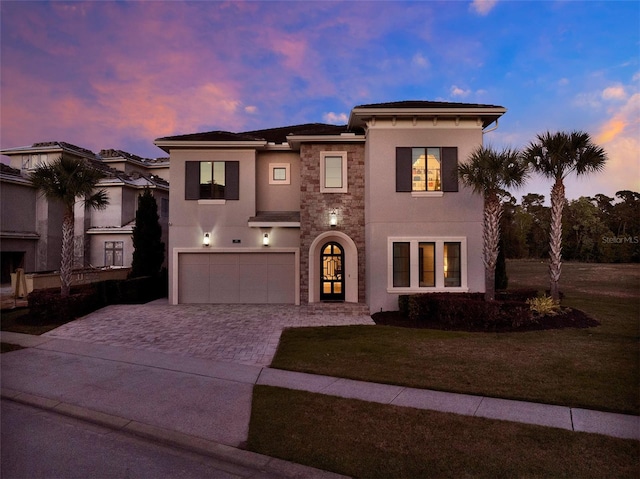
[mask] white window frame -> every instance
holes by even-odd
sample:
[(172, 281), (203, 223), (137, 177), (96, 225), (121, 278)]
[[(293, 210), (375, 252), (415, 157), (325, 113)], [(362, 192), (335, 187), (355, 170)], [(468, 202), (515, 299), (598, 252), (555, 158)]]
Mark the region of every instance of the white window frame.
[[(290, 163), (274, 163), (269, 165), (269, 185), (288, 185), (291, 183), (290, 172)], [(285, 169), (285, 180), (278, 180), (274, 178), (274, 171), (277, 169)]]
[[(403, 294), (408, 293), (447, 292), (468, 292), (467, 273), (467, 237), (412, 237), (388, 237), (387, 268), (387, 292)], [(410, 287), (393, 287), (393, 244), (398, 242), (409, 243), (410, 267)], [(444, 243), (460, 243), (460, 251), (461, 285), (458, 287), (444, 287)], [(435, 287), (424, 287), (419, 286), (419, 242), (435, 243), (435, 276), (436, 280)]]
[[(347, 161), (347, 151), (324, 151), (320, 153), (320, 193), (348, 193)], [(327, 157), (342, 157), (342, 187), (338, 188), (325, 187), (325, 162)]]

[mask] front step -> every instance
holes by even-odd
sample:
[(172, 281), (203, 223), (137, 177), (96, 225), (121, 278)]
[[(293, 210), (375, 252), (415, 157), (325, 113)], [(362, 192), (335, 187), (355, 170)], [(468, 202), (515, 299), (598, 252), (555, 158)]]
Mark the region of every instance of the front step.
[(333, 302), (319, 302), (315, 303), (301, 304), (301, 309), (306, 309), (308, 315), (338, 315), (369, 316), (370, 314), (368, 305), (363, 303)]

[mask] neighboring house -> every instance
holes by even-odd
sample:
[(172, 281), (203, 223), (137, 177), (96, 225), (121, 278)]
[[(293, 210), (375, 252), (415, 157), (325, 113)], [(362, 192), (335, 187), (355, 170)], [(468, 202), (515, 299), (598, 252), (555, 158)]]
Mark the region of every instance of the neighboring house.
[(239, 133), (217, 131), (159, 138), (154, 143), (170, 155), (171, 180), (168, 256), (170, 303), (313, 303), (327, 301), (366, 303), (371, 311), (396, 310), (399, 294), (443, 291), (447, 292), (484, 291), (484, 267), (482, 261), (482, 198), (459, 186), (455, 169), (483, 140), (483, 132), (507, 111), (503, 106), (417, 101), (359, 105), (351, 111), (348, 125), (308, 124)]
[(167, 242), (169, 184), (161, 175), (168, 174), (168, 159), (148, 160), (117, 150), (103, 150), (97, 155), (86, 149), (64, 142), (44, 142), (25, 147), (4, 149), (0, 153), (9, 157), (10, 165), (2, 164), (0, 172), (1, 215), (0, 232), (0, 243), (2, 271), (2, 283), (9, 282), (11, 273), (22, 267), (27, 273), (59, 270), (62, 239), (61, 225), (63, 212), (60, 204), (49, 201), (32, 188), (27, 175), (39, 164), (50, 162), (63, 154), (83, 159), (104, 172), (106, 176), (97, 186), (106, 190), (109, 197), (109, 206), (103, 210), (93, 210), (76, 203), (75, 214), (74, 267), (127, 267), (131, 266), (133, 251), (132, 234), (139, 195), (147, 188), (151, 188), (158, 203), (158, 212), (163, 232), (163, 241)]

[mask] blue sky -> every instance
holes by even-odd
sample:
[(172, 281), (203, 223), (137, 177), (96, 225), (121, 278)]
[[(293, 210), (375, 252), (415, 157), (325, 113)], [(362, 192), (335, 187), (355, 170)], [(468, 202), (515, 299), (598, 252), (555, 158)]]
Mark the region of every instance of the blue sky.
[[(346, 123), (350, 109), (359, 104), (415, 99), (496, 104), (509, 109), (496, 131), (485, 135), (485, 142), (497, 147), (523, 147), (545, 130), (584, 130), (609, 153), (606, 172), (567, 185), (568, 198), (603, 193), (612, 196), (620, 189), (640, 190), (640, 1), (581, 2), (577, 1), (324, 2), (0, 2), (1, 29), (0, 89), (1, 148), (10, 148), (42, 141), (66, 141), (96, 151), (105, 148), (121, 149), (149, 158), (165, 154), (152, 144), (155, 137), (212, 130), (242, 131), (311, 122)], [(550, 184), (534, 177), (516, 196), (532, 191), (548, 195)]]

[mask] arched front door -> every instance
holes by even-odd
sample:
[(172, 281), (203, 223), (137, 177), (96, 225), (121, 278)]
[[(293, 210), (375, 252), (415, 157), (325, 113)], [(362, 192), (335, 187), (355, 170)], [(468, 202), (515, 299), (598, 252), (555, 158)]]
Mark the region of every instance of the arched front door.
[(344, 268), (344, 250), (337, 242), (330, 242), (321, 247), (320, 270), (321, 274), (320, 283), (320, 301), (344, 301), (345, 297)]

